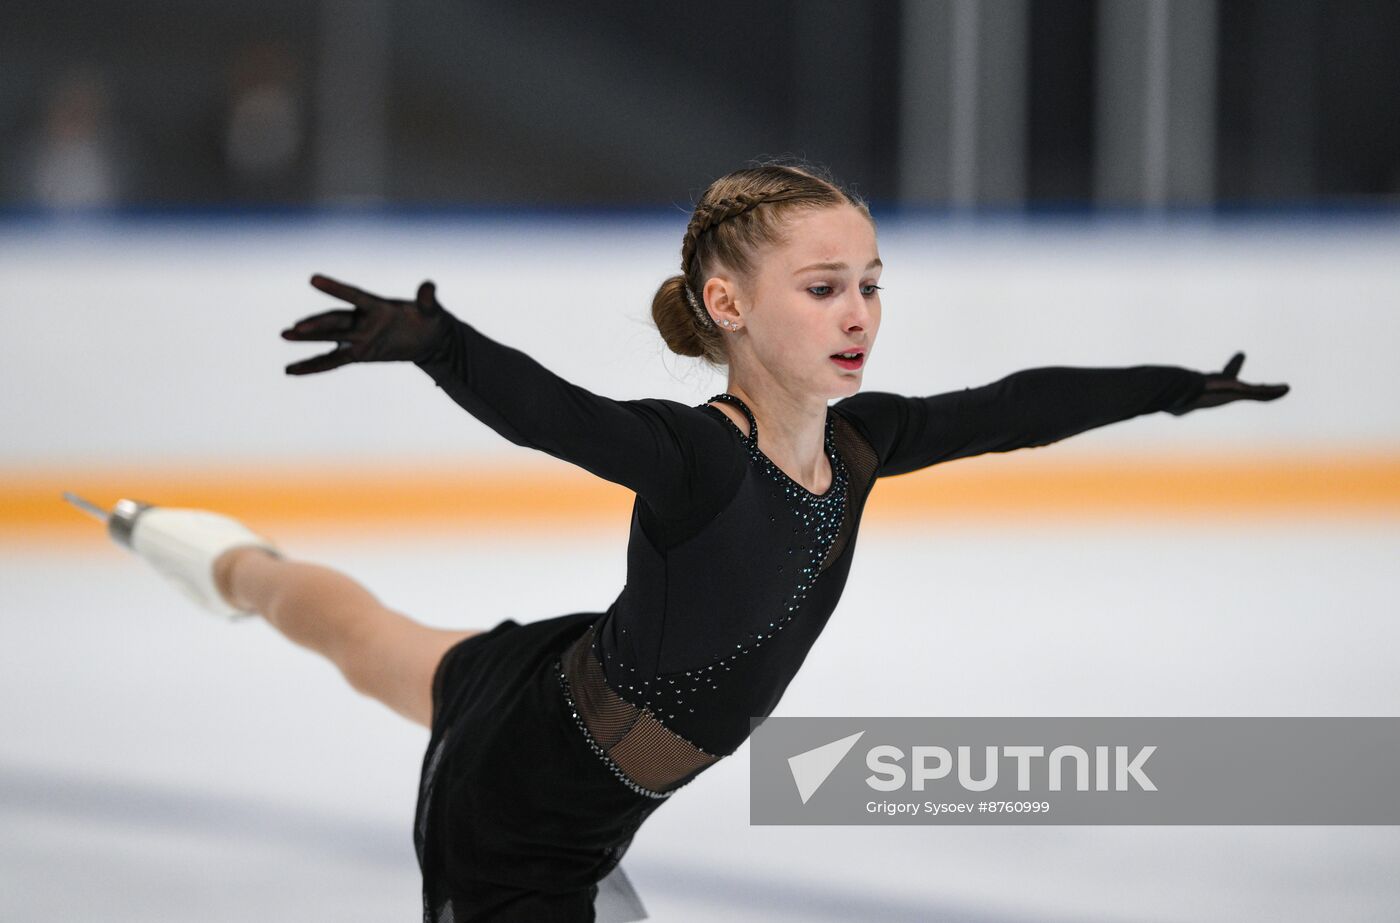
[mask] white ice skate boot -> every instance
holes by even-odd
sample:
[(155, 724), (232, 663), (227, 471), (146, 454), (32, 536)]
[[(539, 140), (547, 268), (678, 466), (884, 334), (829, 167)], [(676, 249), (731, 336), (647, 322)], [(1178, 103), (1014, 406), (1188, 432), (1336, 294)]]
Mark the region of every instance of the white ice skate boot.
[(134, 551), (177, 586), (183, 593), (207, 611), (235, 620), (256, 614), (238, 609), (225, 600), (215, 585), (213, 567), (215, 560), (224, 552), (236, 547), (249, 546), (261, 548), (280, 559), (283, 555), (273, 543), (232, 518), (204, 510), (162, 507), (123, 498), (116, 504), (108, 520), (109, 532), (116, 541)]

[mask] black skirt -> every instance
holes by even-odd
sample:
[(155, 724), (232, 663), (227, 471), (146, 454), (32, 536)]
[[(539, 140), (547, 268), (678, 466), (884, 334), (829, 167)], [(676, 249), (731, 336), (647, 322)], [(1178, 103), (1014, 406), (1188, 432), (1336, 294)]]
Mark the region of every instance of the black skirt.
[(558, 662), (563, 650), (603, 614), (586, 611), (523, 624), (509, 618), (488, 631), (462, 640), (444, 654), (433, 679), (433, 724), (420, 778), (414, 843), (423, 877), (424, 921), (516, 920), (549, 921), (593, 920), (597, 883), (618, 864), (643, 820), (664, 801), (633, 791), (595, 754), (568, 707), (558, 676)]

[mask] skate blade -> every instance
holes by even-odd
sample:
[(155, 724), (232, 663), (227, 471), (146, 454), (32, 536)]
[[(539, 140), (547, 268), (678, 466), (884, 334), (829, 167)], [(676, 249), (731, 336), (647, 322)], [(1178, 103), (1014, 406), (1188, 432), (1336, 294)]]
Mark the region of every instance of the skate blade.
[(63, 491), (63, 498), (81, 510), (104, 524), (108, 522), (110, 514), (97, 505), (80, 497), (70, 491)]

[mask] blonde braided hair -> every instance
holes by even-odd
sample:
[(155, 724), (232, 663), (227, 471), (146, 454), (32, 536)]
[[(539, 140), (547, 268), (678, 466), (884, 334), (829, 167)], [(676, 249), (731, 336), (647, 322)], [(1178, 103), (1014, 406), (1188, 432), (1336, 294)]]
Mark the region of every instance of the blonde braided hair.
[(804, 164), (770, 162), (730, 173), (712, 183), (694, 207), (681, 245), (681, 273), (664, 280), (653, 299), (652, 318), (668, 347), (679, 355), (700, 357), (717, 368), (727, 362), (726, 344), (699, 296), (706, 279), (719, 265), (744, 276), (752, 273), (755, 254), (763, 246), (782, 241), (782, 221), (793, 209), (852, 205), (870, 217), (867, 205), (852, 193), (844, 190), (820, 169)]
[[(791, 190), (786, 187), (780, 187), (766, 195), (747, 194), (742, 193), (730, 198), (720, 199), (710, 204), (697, 206), (688, 225), (681, 249), (682, 275), (688, 279), (691, 275), (698, 238), (713, 227), (767, 202), (781, 201)], [(685, 286), (685, 296), (690, 307), (703, 327), (714, 328), (713, 320), (700, 302), (692, 286), (687, 282)]]

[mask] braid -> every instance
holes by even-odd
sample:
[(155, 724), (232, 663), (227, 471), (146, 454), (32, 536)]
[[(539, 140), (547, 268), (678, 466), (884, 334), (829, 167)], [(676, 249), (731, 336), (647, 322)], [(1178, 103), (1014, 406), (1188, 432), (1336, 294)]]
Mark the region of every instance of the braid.
[(688, 277), (690, 273), (698, 239), (705, 232), (725, 221), (738, 216), (766, 202), (779, 201), (793, 196), (796, 190), (785, 186), (780, 186), (761, 194), (740, 193), (697, 206), (693, 214), (683, 241), (682, 250), (682, 272)]
[[(700, 297), (706, 270), (723, 268), (746, 277), (755, 267), (761, 248), (784, 240), (783, 218), (790, 210), (852, 205), (870, 219), (869, 210), (860, 199), (838, 186), (824, 171), (806, 164), (770, 161), (726, 174), (710, 184), (694, 207), (681, 244), (681, 273), (665, 279), (653, 299), (652, 317), (669, 348), (679, 355), (703, 357), (717, 368), (728, 361), (728, 348)], [(776, 208), (754, 211), (763, 204), (774, 204)], [(726, 222), (748, 215), (741, 221), (725, 226)]]
[(724, 221), (737, 216), (767, 201), (779, 199), (791, 190), (785, 187), (779, 187), (765, 193), (739, 193), (731, 197), (718, 199), (707, 206), (702, 206), (696, 210), (697, 228), (697, 235)]

